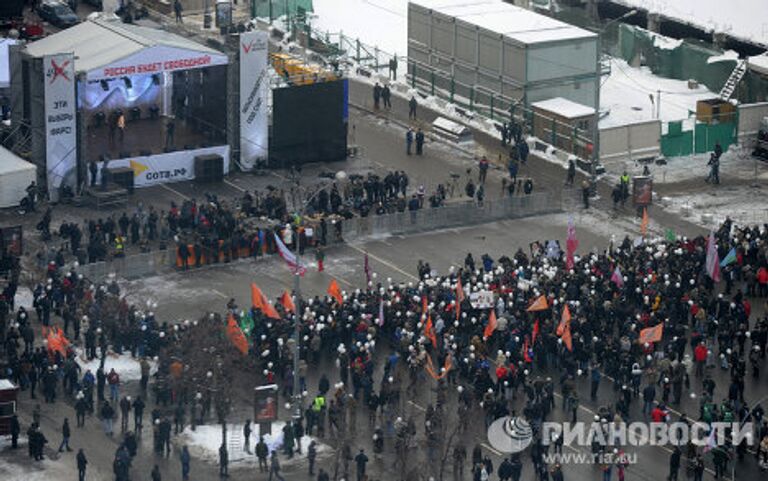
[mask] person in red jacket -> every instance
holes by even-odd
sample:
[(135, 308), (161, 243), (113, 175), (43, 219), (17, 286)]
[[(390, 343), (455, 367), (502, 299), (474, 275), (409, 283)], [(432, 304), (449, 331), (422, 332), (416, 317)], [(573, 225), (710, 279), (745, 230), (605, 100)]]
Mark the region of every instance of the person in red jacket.
[(652, 422), (657, 423), (666, 422), (667, 418), (667, 413), (665, 409), (663, 404), (658, 404), (651, 412)]
[(768, 271), (765, 267), (761, 267), (757, 272), (758, 290), (758, 297), (765, 297), (768, 293)]
[(705, 363), (708, 355), (708, 350), (704, 342), (700, 342), (694, 350), (695, 374), (697, 377), (701, 377), (703, 375)]

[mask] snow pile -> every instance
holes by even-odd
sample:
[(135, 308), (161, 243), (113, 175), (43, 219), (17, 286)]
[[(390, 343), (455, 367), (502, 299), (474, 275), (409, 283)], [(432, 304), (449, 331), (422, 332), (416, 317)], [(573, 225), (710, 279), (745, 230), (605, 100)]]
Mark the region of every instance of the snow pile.
[(614, 0), (615, 2), (634, 8), (642, 9), (652, 13), (657, 13), (674, 20), (701, 28), (706, 31), (711, 31), (728, 34), (734, 37), (762, 44), (768, 46), (768, 26), (765, 15), (758, 12), (764, 11), (765, 4), (763, 0), (730, 0), (726, 2), (722, 0)]
[(733, 61), (737, 62), (739, 59), (738, 53), (732, 50), (728, 50), (717, 56), (712, 56), (707, 59), (707, 64), (712, 64), (718, 62), (729, 61)]
[[(179, 445), (187, 445), (192, 455), (210, 463), (217, 464), (219, 460), (218, 452), (222, 442), (222, 432), (221, 425), (200, 425), (193, 431), (188, 426), (178, 440)], [(258, 466), (258, 460), (255, 455), (255, 446), (259, 441), (259, 425), (254, 423), (251, 438), (251, 455), (243, 450), (242, 439), (243, 424), (227, 424), (228, 437), (233, 436), (241, 441), (235, 449), (231, 442), (227, 445), (230, 462), (237, 462), (237, 466)], [(302, 436), (301, 441), (302, 454), (295, 453), (292, 459), (287, 459), (282, 453), (281, 448), (283, 444), (283, 429), (287, 423), (280, 421), (272, 423), (272, 434), (265, 434), (264, 439), (270, 452), (277, 451), (283, 466), (297, 463), (306, 459), (307, 449), (310, 443), (315, 438), (308, 436)], [(331, 447), (316, 440), (318, 457), (331, 453)]]
[[(120, 377), (121, 382), (141, 380), (140, 358), (132, 358), (130, 352), (126, 352), (121, 355), (109, 352), (106, 357), (104, 370), (105, 374), (109, 373), (111, 369), (115, 369)], [(90, 368), (94, 376), (100, 365), (100, 359), (98, 358), (88, 361), (83, 351), (78, 350), (76, 360), (83, 373)], [(157, 365), (155, 361), (150, 359), (150, 375), (157, 371)]]
[(23, 286), (19, 286), (16, 293), (14, 300), (16, 310), (22, 306), (29, 312), (34, 310), (33, 306), (34, 298), (33, 292), (28, 288)]
[(703, 86), (689, 90), (687, 81), (657, 77), (647, 67), (637, 68), (630, 67), (623, 59), (611, 58), (611, 74), (601, 87), (600, 96), (601, 111), (608, 111), (608, 115), (600, 120), (600, 129), (655, 119), (657, 98), (659, 90), (661, 99), (660, 118), (663, 122), (675, 121), (687, 119), (690, 111), (696, 111), (696, 101), (716, 97), (716, 95)]
[(764, 187), (746, 187), (742, 185), (712, 187), (702, 191), (669, 198), (669, 205), (668, 210), (681, 213), (684, 217), (690, 214), (689, 221), (708, 228), (715, 228), (723, 222), (727, 215), (739, 225), (768, 223), (768, 209), (765, 205), (755, 202), (755, 198), (764, 198), (768, 193)]
[[(704, 153), (690, 156), (667, 158), (667, 165), (648, 164), (649, 169), (654, 178), (654, 184), (670, 184), (694, 180), (699, 180), (704, 185), (704, 180), (709, 172), (708, 162), (710, 157), (710, 153)], [(738, 179), (746, 181), (757, 179), (763, 181), (768, 180), (768, 163), (758, 161), (750, 155), (750, 149), (741, 149), (738, 145), (733, 145), (721, 156), (720, 169), (720, 178)], [(628, 159), (619, 159), (605, 162), (609, 177), (617, 179), (624, 170), (631, 175), (638, 175), (642, 172), (644, 165)]]

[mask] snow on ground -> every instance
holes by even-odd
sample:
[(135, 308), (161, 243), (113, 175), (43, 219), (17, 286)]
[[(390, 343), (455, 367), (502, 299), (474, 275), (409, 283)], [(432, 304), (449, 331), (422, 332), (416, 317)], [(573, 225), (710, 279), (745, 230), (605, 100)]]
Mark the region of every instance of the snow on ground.
[(317, 29), (333, 33), (343, 32), (345, 36), (360, 40), (364, 44), (377, 47), (381, 50), (391, 55), (395, 54), (402, 56), (407, 55), (407, 12), (408, 0), (313, 0), (314, 15), (312, 26)]
[[(104, 373), (108, 374), (113, 367), (119, 375), (121, 382), (141, 380), (141, 373), (139, 359), (132, 358), (129, 352), (119, 355), (109, 352), (106, 357)], [(81, 368), (83, 373), (89, 368), (94, 375), (99, 367), (100, 363), (100, 359), (96, 359), (88, 361), (84, 354), (81, 350), (77, 350), (77, 354), (76, 361)], [(149, 360), (150, 366), (150, 374), (154, 373), (157, 369), (157, 365), (153, 360)]]
[(719, 187), (672, 197), (665, 199), (668, 203), (667, 209), (673, 212), (679, 213), (689, 221), (705, 227), (714, 228), (723, 222), (727, 215), (738, 224), (761, 224), (768, 223), (768, 207), (763, 203), (755, 201), (759, 198), (766, 198), (768, 191), (765, 187), (750, 187), (743, 185), (719, 186)]
[(689, 119), (689, 111), (695, 111), (698, 100), (716, 97), (716, 94), (701, 85), (696, 89), (688, 89), (687, 81), (663, 78), (653, 75), (648, 67), (634, 68), (621, 59), (613, 58), (611, 62), (611, 74), (604, 82), (600, 90), (601, 112), (610, 112), (600, 120), (600, 129), (655, 119), (657, 94), (661, 90), (661, 100), (660, 119), (664, 122)]
[(34, 298), (32, 290), (27, 287), (19, 286), (16, 293), (14, 300), (15, 305), (16, 309), (23, 306), (28, 312), (35, 309), (31, 306), (33, 305)]
[[(654, 177), (654, 184), (665, 184), (676, 183), (694, 179), (700, 179), (702, 184), (709, 172), (708, 162), (711, 153), (706, 153), (682, 157), (667, 158), (668, 165), (660, 165), (650, 164), (649, 169)], [(721, 177), (735, 178), (745, 180), (768, 180), (768, 163), (755, 159), (748, 150), (743, 150), (734, 145), (721, 156), (720, 173)], [(624, 170), (631, 175), (641, 174), (644, 165), (629, 159), (609, 160), (604, 163), (609, 176), (617, 179)]]
[[(18, 451), (17, 451), (13, 457), (4, 457), (0, 456), (0, 479), (11, 481), (42, 481), (74, 479), (77, 474), (74, 461), (68, 466), (61, 462), (58, 462), (48, 459), (38, 462), (32, 462), (25, 455), (21, 464), (17, 464), (19, 461)], [(94, 477), (89, 464), (89, 479), (98, 479), (98, 477)], [(26, 451), (26, 446), (18, 450), (20, 451)]]
[(644, 9), (652, 13), (658, 13), (669, 18), (701, 28), (706, 31), (712, 31), (729, 34), (733, 37), (768, 45), (768, 18), (764, 14), (765, 0), (616, 0), (612, 0), (618, 3), (626, 5), (630, 7)]
[[(190, 427), (186, 428), (177, 441), (180, 445), (187, 445), (191, 454), (195, 457), (211, 463), (217, 464), (219, 459), (218, 451), (222, 441), (222, 432), (221, 425), (199, 425), (194, 432)], [(272, 434), (265, 435), (264, 439), (270, 451), (276, 450), (280, 456), (280, 461), (282, 466), (290, 465), (305, 460), (308, 446), (314, 438), (304, 435), (301, 440), (302, 454), (295, 453), (293, 458), (287, 459), (282, 453), (280, 449), (283, 443), (283, 428), (286, 422), (278, 421), (272, 423)], [(259, 425), (254, 424), (251, 439), (251, 454), (246, 453), (241, 443), (235, 450), (232, 445), (228, 446), (230, 460), (235, 466), (255, 466), (259, 463), (254, 452), (255, 446), (259, 439)], [(243, 424), (239, 424), (227, 425), (228, 436), (234, 435), (242, 441)], [(318, 458), (331, 453), (331, 447), (316, 440)]]

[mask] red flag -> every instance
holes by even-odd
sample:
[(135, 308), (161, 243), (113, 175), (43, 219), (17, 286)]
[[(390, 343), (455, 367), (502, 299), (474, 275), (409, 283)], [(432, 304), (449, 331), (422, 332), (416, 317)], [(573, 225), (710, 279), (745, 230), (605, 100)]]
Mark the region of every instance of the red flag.
[(571, 316), (567, 303), (562, 312), (561, 317), (561, 321), (558, 325), (556, 331), (556, 336), (562, 336), (567, 324), (569, 327)]
[(431, 316), (428, 316), (425, 326), (424, 333), (425, 337), (427, 337), (435, 348), (437, 347), (437, 341), (435, 333), (433, 327), (432, 323)]
[(248, 355), (248, 342), (245, 336), (235, 320), (233, 315), (229, 313), (226, 329), (226, 334), (228, 338), (237, 349), (244, 355)]
[(287, 291), (284, 291), (280, 299), (281, 304), (287, 312), (295, 313), (295, 306), (291, 296)]
[(456, 290), (456, 299), (457, 303), (461, 303), (465, 299), (465, 295), (463, 289), (461, 281), (461, 276), (457, 277)]
[(533, 312), (540, 311), (548, 309), (548, 304), (545, 296), (542, 295), (537, 299), (527, 308), (527, 312)]
[(463, 301), (465, 297), (463, 289), (461, 282), (461, 276), (457, 277), (456, 290), (456, 319), (459, 320), (461, 311), (461, 306), (460, 306)]
[(570, 218), (568, 224), (567, 236), (566, 245), (566, 268), (571, 270), (574, 266), (574, 254), (578, 247), (579, 243), (576, 237), (576, 232), (574, 223), (572, 218)]
[(280, 319), (280, 315), (276, 310), (266, 298), (261, 290), (257, 287), (255, 283), (251, 283), (252, 306), (260, 310), (267, 316), (274, 319)]
[(422, 296), (422, 315), (426, 315), (426, 314), (428, 310), (428, 305), (427, 298), (426, 296)]
[(339, 305), (343, 305), (343, 298), (340, 287), (334, 278), (330, 283), (327, 292), (330, 296), (334, 298)]
[(663, 335), (663, 323), (660, 323), (655, 326), (641, 330), (639, 335), (638, 342), (642, 344), (648, 343), (652, 343), (657, 342), (661, 340)]
[(540, 326), (538, 318), (534, 324), (532, 332), (532, 344), (536, 345), (535, 344), (536, 339), (539, 334), (540, 330)]
[(571, 331), (570, 325), (570, 321), (568, 321), (565, 326), (564, 331), (561, 337), (562, 340), (568, 350), (572, 352), (573, 351)]
[(645, 237), (647, 233), (647, 230), (649, 222), (647, 207), (644, 207), (643, 210), (642, 220), (641, 223), (640, 230), (642, 237)]
[(485, 340), (486, 339), (490, 338), (493, 334), (497, 327), (497, 320), (495, 310), (491, 308), (490, 312), (487, 325), (486, 325), (483, 336)]

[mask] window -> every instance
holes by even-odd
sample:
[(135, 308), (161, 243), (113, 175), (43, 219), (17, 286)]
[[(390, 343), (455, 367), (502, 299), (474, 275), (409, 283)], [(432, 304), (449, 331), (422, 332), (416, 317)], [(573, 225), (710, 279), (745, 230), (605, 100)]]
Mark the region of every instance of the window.
[(6, 402), (4, 403), (0, 403), (0, 417), (9, 417), (13, 415), (16, 411), (15, 407), (16, 403), (14, 402)]

